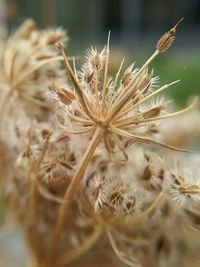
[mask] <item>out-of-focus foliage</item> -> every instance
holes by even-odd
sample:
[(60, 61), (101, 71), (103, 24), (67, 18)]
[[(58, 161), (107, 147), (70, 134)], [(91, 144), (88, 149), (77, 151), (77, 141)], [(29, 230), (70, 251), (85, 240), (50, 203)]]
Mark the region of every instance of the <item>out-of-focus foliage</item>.
[(163, 82), (170, 81), (176, 79), (181, 79), (180, 83), (176, 87), (176, 89), (170, 88), (168, 92), (175, 101), (175, 103), (180, 105), (184, 104), (188, 97), (195, 95), (200, 95), (200, 85), (199, 81), (200, 59), (200, 54), (198, 55), (192, 55), (191, 57), (185, 56), (172, 57), (165, 60), (157, 60), (154, 65), (155, 71), (159, 68), (159, 73), (161, 78)]

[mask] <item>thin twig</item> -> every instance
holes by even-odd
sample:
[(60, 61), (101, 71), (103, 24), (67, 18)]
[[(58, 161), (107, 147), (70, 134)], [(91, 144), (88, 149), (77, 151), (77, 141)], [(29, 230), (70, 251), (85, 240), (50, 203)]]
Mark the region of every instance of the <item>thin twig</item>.
[(7, 104), (8, 106), (9, 98), (11, 95), (12, 91), (11, 90), (7, 90), (3, 92), (0, 99), (0, 134), (2, 130), (2, 125), (4, 117), (4, 114), (5, 110)]
[(109, 56), (110, 52), (109, 49), (110, 35), (110, 31), (109, 31), (107, 44), (106, 49), (106, 56), (105, 65), (104, 78), (103, 82), (102, 97), (102, 111), (103, 115), (106, 107), (106, 100), (107, 88), (108, 72)]
[(120, 111), (125, 104), (130, 98), (134, 89), (132, 86), (135, 81), (139, 76), (142, 72), (148, 65), (159, 53), (157, 50), (154, 53), (146, 62), (136, 74), (134, 78), (131, 83), (130, 83), (126, 89), (126, 93), (121, 97), (121, 95), (118, 96), (115, 103), (112, 108), (110, 112), (108, 114), (106, 118), (106, 121), (107, 123), (111, 121), (114, 116)]
[(50, 247), (50, 255), (52, 255), (55, 250), (55, 248), (57, 241), (59, 237), (66, 217), (68, 212), (71, 201), (80, 182), (83, 174), (93, 155), (96, 148), (101, 140), (101, 139), (103, 135), (103, 129), (98, 127), (95, 132), (93, 137), (84, 155), (82, 160), (75, 173), (70, 184), (67, 189), (64, 198), (64, 202), (60, 207), (57, 218), (56, 223), (52, 237), (52, 239)]

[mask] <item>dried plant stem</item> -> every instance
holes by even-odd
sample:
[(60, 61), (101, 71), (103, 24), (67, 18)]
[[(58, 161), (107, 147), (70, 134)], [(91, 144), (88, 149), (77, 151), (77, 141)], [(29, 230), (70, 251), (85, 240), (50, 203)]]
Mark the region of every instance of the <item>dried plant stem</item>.
[[(149, 215), (156, 209), (157, 205), (161, 202), (164, 195), (164, 193), (162, 190), (155, 198), (151, 204), (143, 211), (139, 214), (131, 218), (128, 218), (126, 226), (127, 229), (133, 229), (139, 225), (140, 225), (147, 220)], [(120, 220), (123, 218), (119, 218), (119, 221), (116, 221), (116, 225), (120, 225), (122, 221)]]
[(107, 108), (111, 107), (110, 106), (113, 102), (115, 98), (115, 93), (114, 95), (116, 88), (119, 76), (121, 72), (121, 70), (123, 66), (125, 59), (126, 58), (124, 58), (121, 63), (117, 73), (115, 77), (114, 84), (113, 82), (112, 90), (110, 96), (111, 94), (110, 98), (111, 97), (109, 104), (108, 102), (108, 106)]
[(33, 177), (32, 182), (30, 189), (30, 199), (29, 197), (30, 203), (30, 210), (32, 215), (32, 219), (34, 223), (37, 221), (37, 200), (38, 196), (37, 183), (37, 178), (35, 177)]
[(132, 221), (131, 220), (131, 225), (134, 226), (134, 225), (138, 225), (145, 221), (146, 218), (147, 220), (148, 215), (155, 209), (160, 202), (164, 194), (164, 193), (162, 190), (157, 196), (150, 206), (140, 214), (134, 217)]
[(99, 76), (98, 78), (98, 72), (96, 72), (95, 75), (95, 95), (97, 107), (99, 108), (100, 111), (99, 99), (98, 94), (98, 80)]
[(32, 213), (33, 221), (36, 222), (37, 220), (37, 207), (38, 189), (38, 183), (37, 176), (36, 174), (39, 167), (41, 163), (42, 162), (48, 147), (48, 138), (47, 139), (44, 143), (43, 148), (37, 161), (35, 165), (34, 164), (30, 173), (32, 182), (31, 184), (30, 191), (29, 203), (31, 212)]
[(72, 69), (69, 63), (67, 56), (65, 54), (63, 46), (60, 44), (57, 45), (61, 52), (64, 59), (64, 64), (68, 74), (74, 86), (74, 88), (79, 98), (80, 102), (82, 105), (84, 110), (88, 116), (88, 117), (92, 119), (92, 121), (98, 122), (98, 121), (93, 115), (90, 110), (91, 108), (86, 97), (85, 96), (84, 92), (81, 89), (79, 82), (77, 78), (74, 74)]
[[(192, 103), (192, 104), (185, 108), (176, 112), (170, 113), (156, 117), (155, 116), (154, 121), (158, 120), (167, 119), (172, 117), (181, 115), (192, 110), (194, 108), (195, 104), (195, 102)], [(150, 119), (145, 119), (143, 120), (139, 121), (141, 122), (149, 122), (150, 120)], [(151, 120), (152, 121), (152, 118)]]
[[(194, 107), (196, 103), (196, 100), (195, 100), (188, 106), (187, 107), (176, 112), (170, 113), (163, 115), (152, 118), (148, 118), (146, 119), (140, 120), (140, 123), (150, 122), (153, 121), (165, 119), (170, 118), (172, 117), (181, 115), (192, 110)], [(127, 118), (127, 120), (126, 121), (122, 120), (120, 121), (119, 119), (118, 121), (115, 125), (115, 126), (120, 127), (128, 126), (132, 124), (135, 125), (136, 122), (137, 124), (137, 118), (136, 116), (133, 118)]]
[(34, 226), (30, 227), (24, 228), (24, 231), (25, 237), (31, 248), (31, 250), (33, 253), (32, 257), (31, 258), (31, 263), (35, 265), (32, 266), (39, 267), (47, 267), (44, 251), (45, 251), (44, 246), (45, 248), (43, 239), (41, 239), (41, 236), (39, 232), (38, 231), (36, 226)]
[[(154, 96), (165, 90), (171, 86), (179, 82), (181, 80), (178, 80), (171, 83), (167, 84), (166, 84), (150, 94), (143, 98), (141, 100), (134, 104), (132, 103), (128, 103), (125, 107), (120, 114), (120, 116), (115, 116), (115, 120), (119, 120), (121, 117), (125, 115), (129, 112), (143, 103)], [(107, 123), (107, 120), (106, 121)]]
[(159, 53), (160, 52), (156, 50), (153, 54), (146, 62), (137, 73), (135, 76), (135, 77), (131, 83), (123, 92), (124, 92), (121, 96), (121, 93), (116, 100), (116, 102), (113, 106), (113, 107), (109, 113), (108, 113), (106, 117), (105, 122), (108, 123), (112, 120), (113, 116), (114, 118), (124, 106), (129, 98), (130, 98), (133, 92), (134, 86), (133, 88), (134, 83), (139, 76), (143, 71), (149, 64)]
[(109, 31), (107, 44), (106, 49), (106, 53), (105, 66), (104, 77), (103, 82), (102, 97), (102, 113), (104, 113), (106, 105), (106, 101), (107, 87), (108, 70), (109, 58), (109, 53), (110, 53), (109, 49), (110, 35), (110, 31)]
[(130, 258), (126, 256), (126, 254), (118, 249), (117, 245), (112, 234), (111, 230), (108, 228), (106, 228), (106, 232), (109, 240), (113, 249), (116, 254), (121, 259), (128, 265), (134, 267), (143, 267), (139, 264), (138, 264), (137, 260), (133, 257)]
[(53, 57), (49, 59), (46, 59), (39, 63), (34, 67), (30, 69), (26, 72), (24, 73), (20, 76), (18, 78), (13, 85), (15, 87), (19, 86), (23, 81), (37, 70), (45, 65), (46, 65), (52, 62), (57, 61), (59, 61), (63, 58), (60, 56), (56, 56), (58, 57)]
[(1, 96), (0, 101), (0, 133), (2, 129), (2, 124), (4, 116), (3, 114), (5, 110), (5, 107), (7, 103), (12, 91), (10, 89), (5, 91), (4, 91)]
[(79, 257), (90, 249), (99, 238), (101, 235), (103, 231), (103, 228), (101, 224), (97, 224), (99, 225), (95, 228), (93, 233), (81, 244), (78, 248), (68, 252), (66, 251), (63, 252), (55, 265), (60, 267), (65, 266), (74, 260)]
[[(37, 227), (38, 221), (38, 208), (37, 210), (38, 204), (38, 179), (37, 174), (36, 174), (41, 163), (42, 162), (48, 147), (48, 142), (50, 135), (49, 135), (45, 141), (43, 145), (43, 148), (36, 163), (32, 166), (32, 168), (30, 172), (31, 179), (32, 181), (30, 186), (29, 201), (29, 205), (30, 213), (32, 217), (32, 221), (33, 227)], [(26, 234), (27, 238), (34, 247), (33, 251), (35, 251), (38, 259), (42, 260), (44, 256), (40, 251), (44, 251), (44, 245), (43, 240), (40, 240), (40, 236), (37, 231), (27, 230)], [(36, 266), (40, 267), (44, 267), (47, 265), (45, 264), (41, 264), (39, 260), (35, 265)], [(38, 246), (38, 243), (40, 243), (40, 246)]]
[(49, 109), (51, 108), (49, 104), (46, 103), (31, 96), (23, 92), (23, 94), (21, 94), (21, 98), (22, 97), (27, 100), (33, 103), (34, 104), (39, 105), (37, 106), (43, 107)]
[(85, 153), (81, 162), (74, 175), (70, 184), (67, 189), (63, 200), (64, 200), (63, 204), (61, 204), (58, 214), (58, 215), (53, 235), (50, 250), (50, 256), (55, 250), (56, 242), (58, 239), (62, 229), (65, 218), (69, 208), (70, 203), (75, 192), (80, 182), (82, 176), (93, 155), (95, 150), (99, 143), (102, 137), (104, 132), (103, 128), (98, 127), (95, 132), (93, 137)]
[[(29, 205), (33, 227), (36, 228), (38, 227), (39, 220), (38, 211), (38, 184), (37, 177), (35, 176), (31, 179), (33, 179), (30, 190)], [(31, 243), (33, 247), (33, 250), (35, 253), (37, 257), (38, 261), (36, 265), (34, 265), (40, 267), (44, 267), (47, 265), (43, 264), (40, 264), (40, 261), (43, 259), (44, 255), (44, 244), (43, 240), (40, 240), (40, 235), (37, 230), (35, 231), (32, 230), (34, 229), (29, 229), (31, 230), (27, 230), (26, 236), (29, 241), (30, 245)], [(37, 245), (40, 244), (39, 246)], [(43, 254), (42, 252), (43, 250)]]

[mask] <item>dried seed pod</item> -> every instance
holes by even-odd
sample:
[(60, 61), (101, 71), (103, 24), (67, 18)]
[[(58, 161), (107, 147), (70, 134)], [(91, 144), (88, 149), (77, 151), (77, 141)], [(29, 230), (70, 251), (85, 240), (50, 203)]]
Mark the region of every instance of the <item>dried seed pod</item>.
[(60, 101), (64, 104), (67, 105), (71, 104), (71, 102), (75, 99), (75, 95), (71, 92), (65, 88), (60, 88), (53, 82), (50, 86), (49, 84), (49, 89), (53, 94), (57, 96)]
[(51, 46), (56, 44), (56, 43), (61, 41), (66, 40), (66, 36), (65, 31), (64, 31), (61, 29), (58, 29), (54, 30), (48, 30), (46, 33), (46, 37), (45, 35), (44, 40), (46, 44)]
[(146, 119), (158, 116), (163, 109), (164, 111), (165, 106), (163, 105), (159, 105), (161, 106), (157, 106), (150, 109), (143, 114), (144, 119)]
[(60, 88), (57, 92), (57, 94), (61, 102), (67, 105), (71, 103), (75, 98), (74, 94), (71, 92), (63, 88)]
[(41, 132), (42, 135), (42, 137), (44, 140), (48, 140), (52, 133), (49, 129), (42, 129), (42, 134)]
[(87, 84), (91, 84), (89, 83), (92, 81), (94, 74), (93, 72), (91, 73), (85, 73), (84, 78), (84, 79)]
[(175, 38), (176, 30), (176, 29), (179, 24), (183, 19), (183, 17), (177, 24), (166, 33), (159, 39), (157, 43), (156, 50), (160, 52), (161, 53), (166, 51), (171, 45)]

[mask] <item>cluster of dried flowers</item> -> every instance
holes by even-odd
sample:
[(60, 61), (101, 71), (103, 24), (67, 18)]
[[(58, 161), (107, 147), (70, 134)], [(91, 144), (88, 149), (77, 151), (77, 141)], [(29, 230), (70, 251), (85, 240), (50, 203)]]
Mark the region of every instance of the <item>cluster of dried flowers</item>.
[[(104, 266), (111, 266), (112, 261), (119, 267), (111, 252), (110, 247), (122, 262), (135, 267), (180, 267), (189, 265), (198, 260), (198, 253), (200, 246), (200, 160), (199, 155), (184, 153), (184, 149), (178, 148), (200, 133), (199, 122), (199, 111), (194, 109), (194, 102), (184, 110), (168, 114), (167, 107), (170, 102), (163, 97), (159, 98), (158, 94), (176, 82), (165, 85), (156, 90), (158, 79), (148, 70), (148, 66), (155, 57), (166, 50), (171, 44), (175, 36), (177, 24), (158, 41), (155, 52), (140, 69), (130, 65), (122, 74), (123, 61), (114, 79), (109, 74), (109, 39), (104, 49), (99, 53), (95, 47), (89, 50), (81, 71), (72, 70), (61, 43), (65, 43), (67, 39), (65, 33), (61, 30), (38, 31), (32, 20), (28, 20), (9, 38), (0, 44), (0, 150), (1, 155), (0, 166), (0, 184), (1, 194), (22, 228), (31, 250), (33, 258), (32, 266), (43, 267), (64, 267), (76, 260), (76, 266), (99, 259), (104, 259)], [(66, 82), (66, 78), (58, 63), (63, 58), (71, 85)], [(78, 262), (79, 257), (86, 253), (85, 260)], [(61, 59), (55, 47), (56, 43), (62, 54)]]

